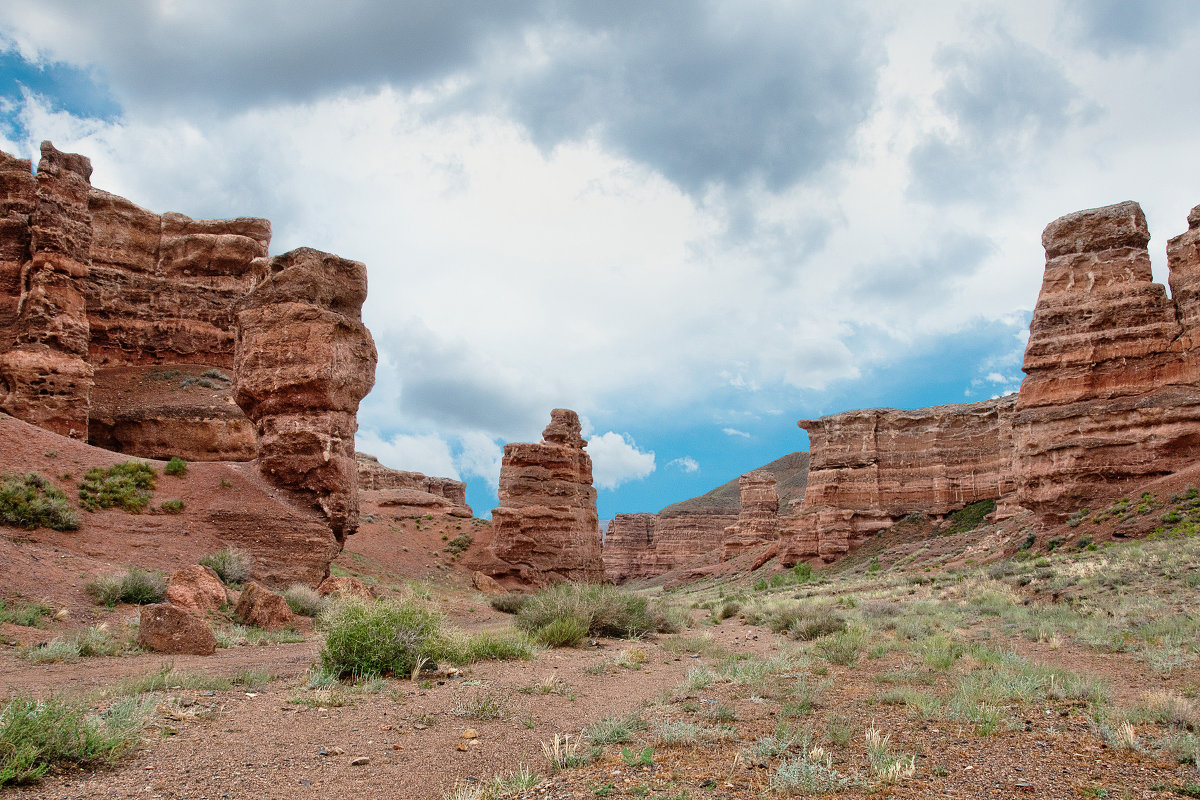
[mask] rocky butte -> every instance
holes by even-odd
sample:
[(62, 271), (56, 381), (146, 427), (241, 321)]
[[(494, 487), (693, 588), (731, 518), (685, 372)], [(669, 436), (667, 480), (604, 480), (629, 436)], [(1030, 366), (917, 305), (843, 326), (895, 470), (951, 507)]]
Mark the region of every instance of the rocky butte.
[(260, 553), (262, 565), (294, 563), (283, 572), (321, 578), (344, 537), (357, 528), (357, 470), (353, 446), (358, 403), (373, 385), (377, 350), (360, 317), (368, 281), (364, 264), (307, 248), (269, 257), (270, 223), (262, 219), (194, 220), (179, 214), (156, 214), (91, 186), (91, 164), (85, 156), (63, 153), (44, 141), (36, 175), (27, 161), (0, 152), (0, 411), (47, 430), (112, 450), (146, 458), (182, 457), (190, 461), (248, 461), (254, 459), (261, 474), (324, 520), (326, 544), (309, 543), (305, 552), (280, 553), (270, 531), (279, 524), (265, 509), (228, 509), (219, 525), (244, 532), (258, 529), (257, 541), (238, 543)]
[(541, 443), (512, 443), (505, 445), (499, 484), (499, 507), (492, 511), (493, 535), (486, 562), (473, 565), (482, 572), (500, 581), (525, 585), (545, 585), (562, 581), (601, 582), (604, 578), (595, 490), (592, 485), (592, 462), (585, 450), (587, 443), (582, 437), (578, 414), (568, 409), (553, 409)]

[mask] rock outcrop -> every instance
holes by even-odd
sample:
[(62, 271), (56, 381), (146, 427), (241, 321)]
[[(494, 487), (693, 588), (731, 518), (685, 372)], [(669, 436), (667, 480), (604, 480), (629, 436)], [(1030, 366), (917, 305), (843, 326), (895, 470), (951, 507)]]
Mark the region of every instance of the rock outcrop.
[(740, 510), (737, 523), (725, 529), (722, 545), (722, 559), (727, 560), (749, 550), (777, 542), (779, 537), (779, 500), (775, 475), (764, 471), (755, 471), (740, 477)]
[(876, 409), (852, 411), (798, 423), (810, 436), (810, 469), (805, 497), (781, 522), (781, 558), (785, 563), (815, 557), (833, 561), (863, 540), (912, 512), (940, 516), (979, 500), (1000, 498), (1014, 491), (1012, 430), (1015, 396), (994, 400), (913, 410)]
[(373, 385), (377, 355), (373, 339), (360, 317), (367, 290), (366, 265), (308, 248), (301, 248), (271, 259), (266, 278), (237, 304), (234, 399), (256, 427), (260, 470), (281, 485), (307, 493), (324, 512), (339, 542), (358, 528), (357, 479), (354, 442), (357, 406)]
[(267, 589), (252, 580), (246, 586), (239, 597), (234, 610), (235, 616), (247, 624), (269, 630), (274, 630), (292, 625), (295, 621), (295, 617), (288, 604), (282, 596)]
[(594, 582), (604, 581), (595, 491), (592, 485), (592, 462), (585, 450), (578, 414), (566, 409), (554, 409), (541, 443), (511, 443), (505, 446), (499, 485), (499, 507), (492, 512), (494, 537), (488, 549), (493, 560), (481, 570), (495, 578), (513, 577), (528, 585), (544, 585), (564, 580)]
[(193, 564), (175, 571), (170, 577), (166, 595), (169, 603), (190, 613), (202, 616), (209, 612), (216, 612), (227, 600), (226, 591), (220, 578), (214, 570), (203, 565)]
[(216, 651), (217, 641), (214, 633), (203, 620), (184, 609), (167, 603), (143, 605), (140, 611), (137, 643), (146, 650), (170, 654), (211, 655)]
[(473, 511), (466, 501), (466, 486), (464, 482), (448, 478), (426, 476), (418, 472), (394, 470), (382, 465), (375, 456), (359, 452), (355, 454), (358, 474), (358, 486), (360, 490), (376, 492), (378, 497), (373, 497), (379, 505), (397, 508), (396, 514), (417, 516), (429, 513), (465, 518), (473, 517)]
[(1047, 261), (1040, 295), (1032, 318), (1015, 421), (1017, 500), (1023, 507), (1048, 515), (1064, 516), (1085, 506), (1091, 500), (1119, 492), (1121, 483), (1170, 473), (1200, 458), (1200, 365), (1195, 348), (1200, 267), (1197, 257), (1200, 216), (1193, 208), (1188, 232), (1171, 240), (1167, 252), (1173, 299), (1152, 278), (1148, 251), (1149, 231), (1140, 205), (1129, 202), (1067, 215), (1049, 224), (1042, 235)]

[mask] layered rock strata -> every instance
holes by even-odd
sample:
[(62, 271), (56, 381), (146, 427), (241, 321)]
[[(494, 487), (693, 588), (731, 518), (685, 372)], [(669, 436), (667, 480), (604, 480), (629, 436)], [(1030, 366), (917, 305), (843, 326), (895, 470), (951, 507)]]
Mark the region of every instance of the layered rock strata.
[(798, 423), (810, 436), (810, 468), (805, 496), (781, 522), (781, 558), (787, 563), (818, 556), (828, 562), (847, 552), (864, 539), (912, 512), (941, 516), (978, 500), (1001, 498), (1014, 490), (1012, 431), (1015, 396), (994, 400), (913, 410), (875, 409), (851, 411)]
[(358, 523), (357, 470), (354, 446), (357, 406), (373, 385), (377, 354), (372, 337), (361, 320), (361, 308), (367, 293), (366, 265), (308, 248), (301, 248), (271, 259), (265, 279), (237, 304), (234, 399), (256, 427), (259, 468), (275, 482), (306, 493), (322, 509), (338, 541), (355, 532)]
[(495, 578), (514, 577), (526, 584), (544, 585), (560, 581), (603, 582), (604, 576), (595, 492), (592, 483), (592, 466), (577, 413), (566, 409), (554, 409), (541, 443), (511, 443), (505, 446), (499, 482), (499, 507), (493, 511), (493, 539), (488, 549), (493, 560), (481, 570)]
[(418, 472), (394, 470), (382, 465), (375, 456), (359, 452), (355, 454), (357, 467), (359, 489), (378, 493), (374, 498), (381, 506), (395, 507), (401, 515), (406, 513), (417, 514), (433, 513), (465, 518), (473, 517), (473, 511), (466, 501), (466, 486), (464, 482), (448, 478), (426, 476)]
[(1168, 243), (1168, 262), (1173, 299), (1153, 280), (1147, 246), (1150, 236), (1140, 205), (1128, 202), (1069, 214), (1047, 225), (1042, 237), (1047, 259), (1042, 287), (1032, 319), (1023, 368), (1026, 376), (1020, 391), (1014, 423), (1017, 499), (1023, 507), (1048, 515), (1064, 516), (1100, 497), (1119, 492), (1121, 483), (1170, 473), (1200, 458), (1200, 364), (1194, 351), (1198, 318), (1200, 213), (1194, 208), (1188, 218), (1189, 230)]
[(722, 559), (727, 560), (757, 547), (777, 542), (779, 535), (779, 500), (775, 476), (771, 473), (756, 471), (740, 477), (740, 510), (737, 522), (725, 530), (722, 543)]

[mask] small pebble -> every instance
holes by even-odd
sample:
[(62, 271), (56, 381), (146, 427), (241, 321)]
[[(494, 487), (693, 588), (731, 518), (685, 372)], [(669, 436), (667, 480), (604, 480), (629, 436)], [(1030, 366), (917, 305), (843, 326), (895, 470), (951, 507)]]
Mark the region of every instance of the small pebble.
[(350, 763), (351, 766), (363, 766), (368, 765), (370, 761), (369, 757), (361, 756), (353, 759)]

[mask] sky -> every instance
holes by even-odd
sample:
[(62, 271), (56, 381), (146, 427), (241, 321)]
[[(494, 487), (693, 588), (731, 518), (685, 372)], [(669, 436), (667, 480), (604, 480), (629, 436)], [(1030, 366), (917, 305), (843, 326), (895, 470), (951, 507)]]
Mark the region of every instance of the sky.
[(987, 399), (1019, 388), (1024, 343), (1044, 264), (1040, 231), (1063, 213), (1128, 200), (1140, 201), (1149, 219), (1155, 276), (1166, 281), (1164, 246), (1200, 199), (1197, 5), (1188, 1), (1052, 0), (958, 3), (562, 0), (121, 1), (7, 0), (0, 6), (0, 150), (35, 159), (41, 140), (92, 158), (93, 184), (153, 210), (207, 218), (262, 216), (272, 220), (274, 255), (304, 244), (367, 263), (370, 293), (363, 314), (380, 351), (375, 388), (360, 407), (358, 445), (390, 466), (463, 479), (476, 515), (493, 509), (504, 442), (537, 441), (553, 407), (574, 408), (585, 422), (602, 520), (620, 512), (656, 511), (809, 444), (796, 421), (865, 406), (907, 408)]

